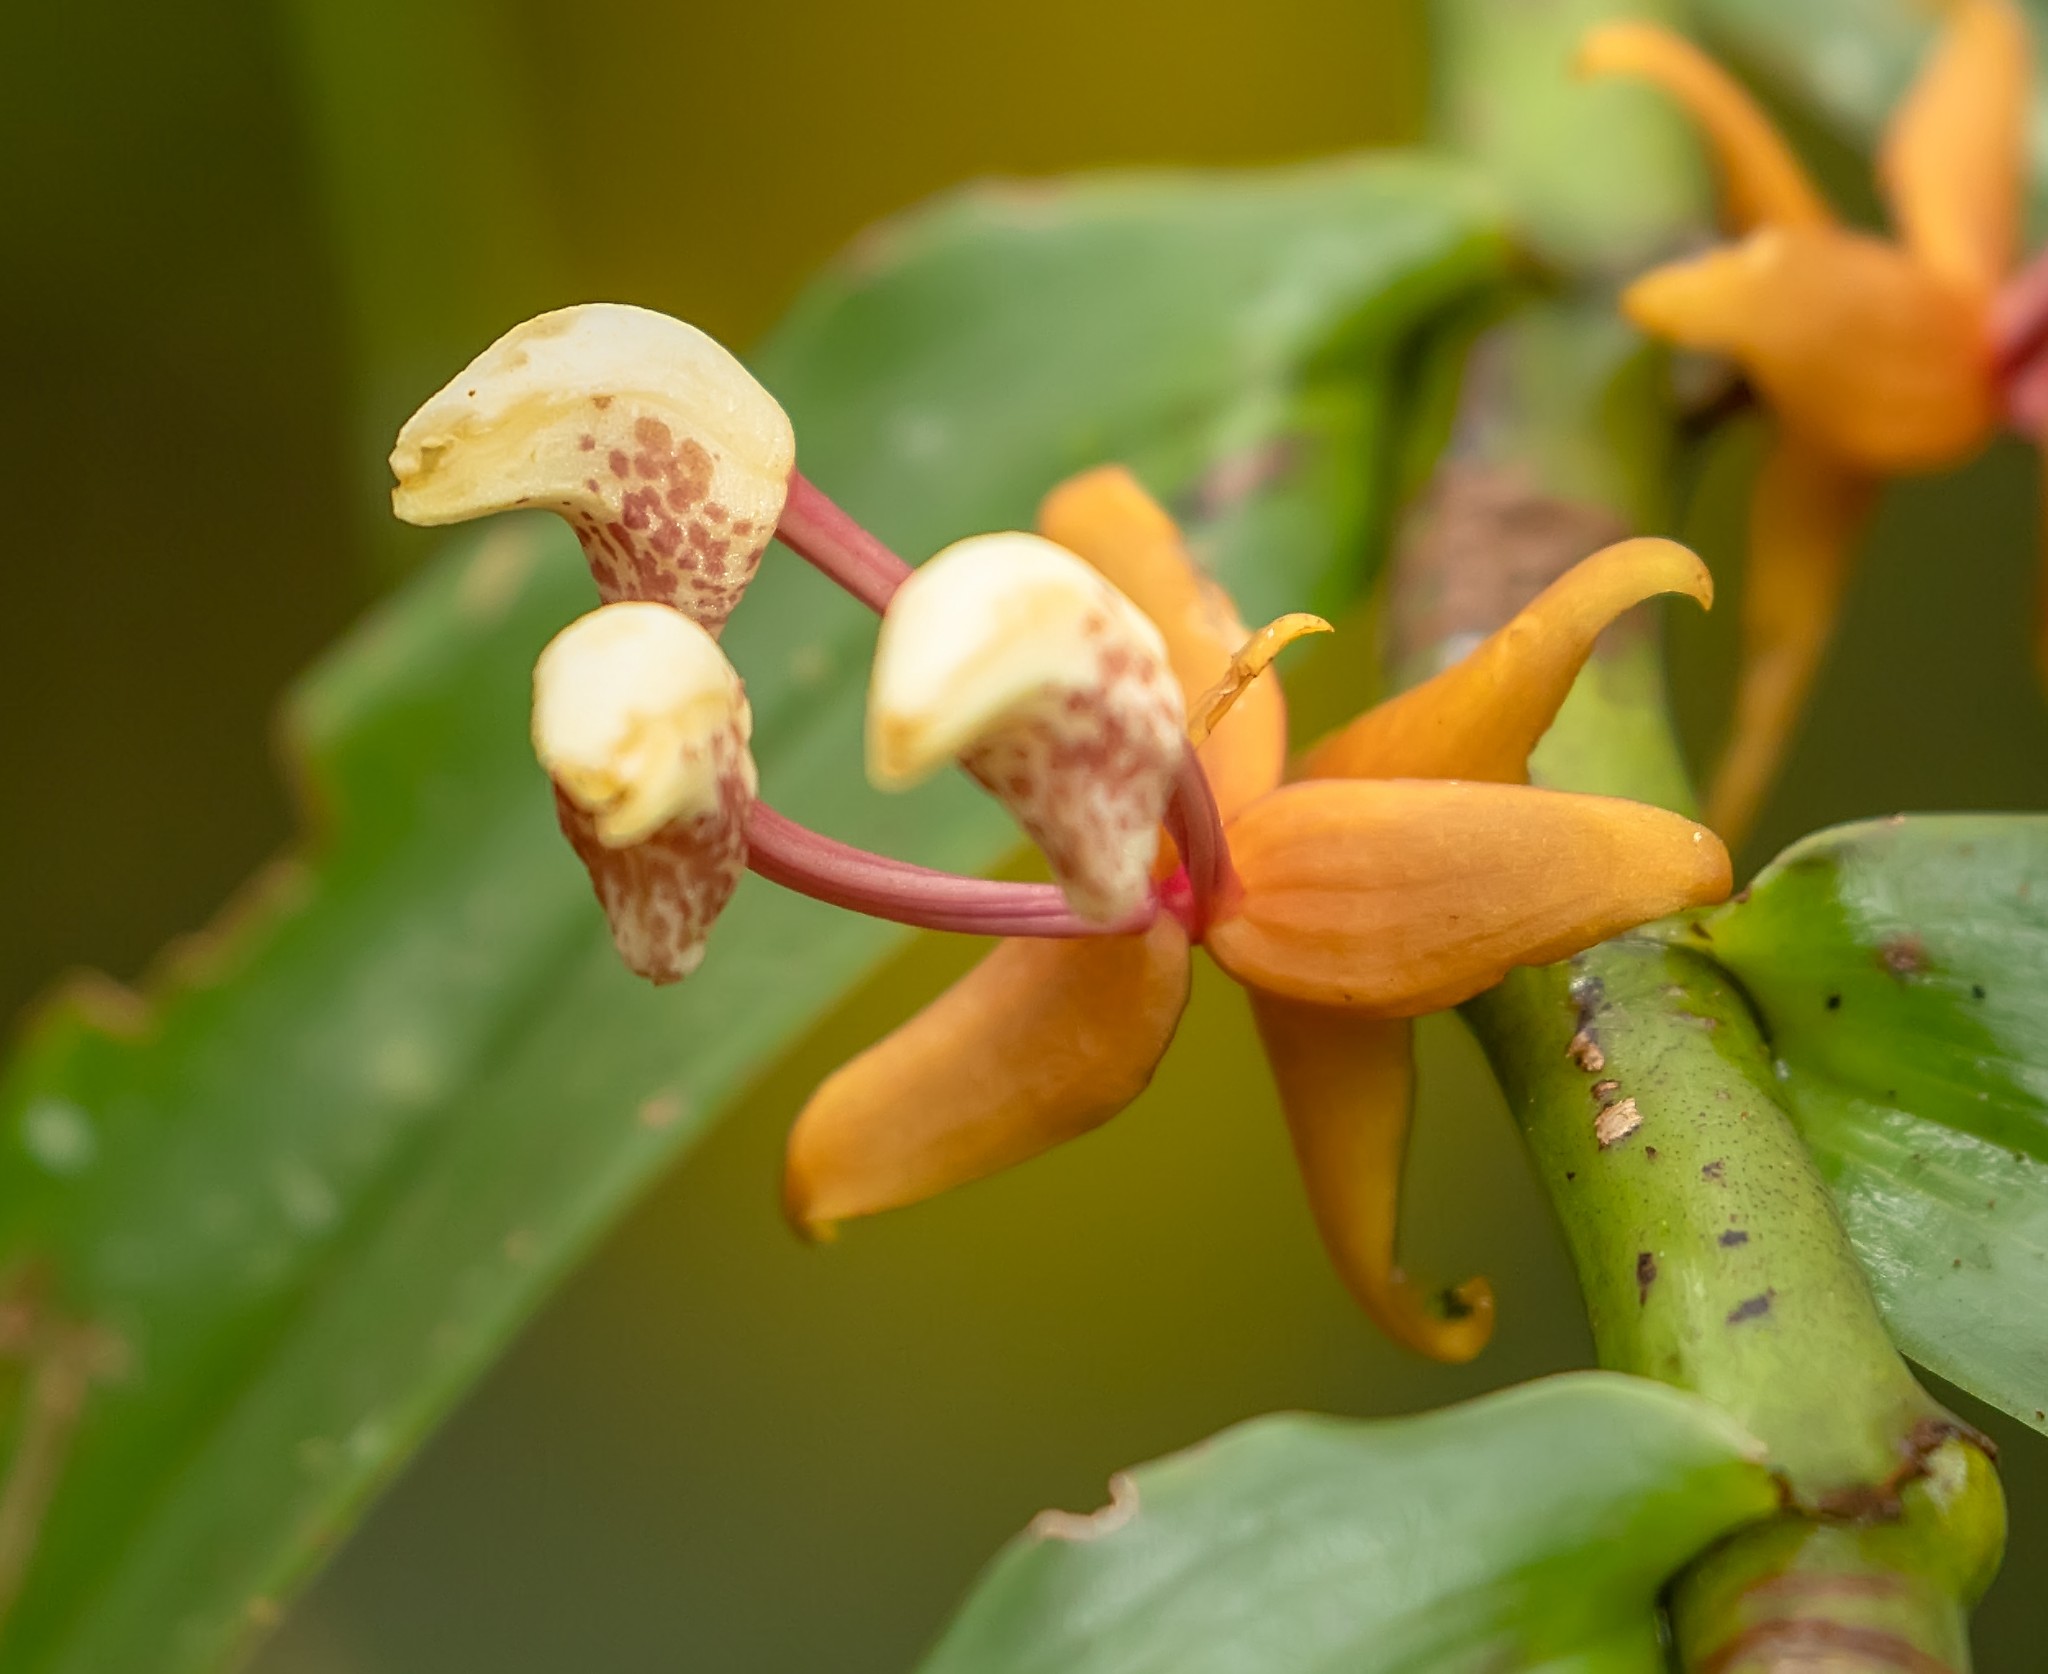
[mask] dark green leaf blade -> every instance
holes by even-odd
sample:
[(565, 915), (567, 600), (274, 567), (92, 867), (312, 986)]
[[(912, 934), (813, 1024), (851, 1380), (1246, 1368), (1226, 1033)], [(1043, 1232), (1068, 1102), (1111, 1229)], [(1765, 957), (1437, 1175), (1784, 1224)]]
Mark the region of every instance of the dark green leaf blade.
[(2038, 1429), (2048, 1430), (2048, 933), (2048, 818), (2033, 816), (1917, 816), (1841, 827), (1804, 840), (1772, 863), (1740, 900), (1709, 915), (1701, 925), (1715, 954), (1742, 981), (1759, 1010), (1782, 1064), (1791, 1106), (1833, 1187), (1898, 1341), (1917, 1361)]
[[(18, 1147), (0, 1182), (0, 1282), (33, 1328), (21, 1382), (0, 1414), (11, 1453), (0, 1491), (51, 1471), (55, 1485), (0, 1644), (6, 1674), (217, 1668), (277, 1604), (579, 1252), (767, 1061), (887, 952), (891, 933), (749, 883), (720, 925), (701, 976), (676, 990), (648, 990), (617, 967), (581, 874), (559, 840), (525, 741), (527, 668), (546, 635), (592, 601), (573, 545), (547, 523), (489, 531), (407, 589), (299, 696), (294, 729), (323, 839), (139, 1017), (62, 1004), (31, 1029), (0, 1087), (0, 1128)], [(795, 418), (806, 470), (914, 557), (960, 535), (1026, 520), (1038, 494), (1067, 469), (1121, 456), (1188, 512), (1196, 540), (1253, 615), (1343, 602), (1370, 576), (1405, 438), (1406, 400), (1452, 322), (1499, 281), (1505, 246), (1490, 205), (1454, 170), (1393, 158), (1246, 175), (1129, 177), (963, 196), (874, 236), (815, 287), (756, 364)], [(860, 782), (858, 736), (871, 623), (801, 566), (778, 554), (733, 623), (726, 646), (748, 677), (766, 793), (800, 820), (928, 864), (980, 870), (1014, 846), (1014, 828), (964, 783), (885, 801)], [(95, 1378), (76, 1427), (28, 1424), (35, 1379)]]
[(1089, 1519), (1044, 1515), (995, 1560), (920, 1674), (1325, 1674), (1566, 1674), (1655, 1674), (1663, 1668), (1655, 1599), (1672, 1573), (1712, 1540), (1776, 1507), (1776, 1492), (1756, 1446), (1709, 1404), (1647, 1381), (1587, 1372), (1558, 1377), (1420, 1417), (1370, 1423), (1291, 1415), (1259, 1419), (1117, 1479), (1112, 1504)]

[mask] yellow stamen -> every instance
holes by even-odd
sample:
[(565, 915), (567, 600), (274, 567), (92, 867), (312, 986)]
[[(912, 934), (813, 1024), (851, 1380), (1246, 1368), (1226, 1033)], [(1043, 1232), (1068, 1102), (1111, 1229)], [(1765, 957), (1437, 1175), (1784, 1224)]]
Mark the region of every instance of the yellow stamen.
[(1207, 741), (1213, 728), (1228, 714), (1249, 686), (1259, 677), (1285, 647), (1301, 637), (1335, 631), (1325, 619), (1309, 613), (1288, 613), (1258, 630), (1232, 655), (1226, 674), (1190, 705), (1187, 733), (1190, 742), (1198, 747)]

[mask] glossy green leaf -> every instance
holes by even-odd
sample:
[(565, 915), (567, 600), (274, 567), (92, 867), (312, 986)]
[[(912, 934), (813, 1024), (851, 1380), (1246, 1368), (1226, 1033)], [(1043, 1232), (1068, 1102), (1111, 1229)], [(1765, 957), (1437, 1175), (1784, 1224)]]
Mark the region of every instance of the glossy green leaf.
[[(473, 537), (377, 615), (293, 700), (287, 730), (318, 840), (274, 871), (245, 911), (175, 958), (149, 1005), (100, 990), (58, 1002), (33, 1025), (0, 1086), (0, 1353), (6, 1353), (0, 1482), (0, 1669), (9, 1674), (179, 1673), (218, 1667), (301, 1577), (577, 1254), (760, 1068), (888, 951), (892, 933), (749, 882), (716, 932), (704, 971), (678, 989), (650, 990), (619, 968), (525, 744), (528, 667), (549, 632), (592, 602), (578, 554), (546, 520)], [(1370, 575), (1418, 402), (1440, 383), (1453, 327), (1499, 280), (1505, 251), (1489, 205), (1458, 172), (1394, 158), (1249, 175), (1151, 176), (969, 194), (873, 234), (811, 290), (756, 363), (794, 416), (806, 471), (913, 557), (972, 531), (1026, 521), (1041, 491), (1070, 469), (1123, 457), (1175, 500), (1251, 617), (1342, 604)], [(1014, 828), (964, 781), (884, 800), (860, 782), (859, 711), (873, 624), (799, 563), (776, 554), (725, 639), (750, 686), (765, 794), (801, 820), (930, 864), (978, 870), (1013, 847)]]
[(1778, 1056), (1790, 1105), (1829, 1180), (1900, 1345), (1922, 1364), (2036, 1428), (2048, 1431), (2048, 875), (2048, 818), (2034, 816), (1915, 816), (1824, 831), (1787, 850), (1743, 896), (1703, 920), (1711, 951), (1745, 984)]
[(1776, 1491), (1756, 1445), (1711, 1405), (1660, 1385), (1603, 1372), (1555, 1377), (1424, 1416), (1372, 1423), (1293, 1415), (1262, 1418), (1115, 1479), (1111, 1504), (1089, 1518), (1045, 1513), (993, 1563), (920, 1674), (1534, 1674), (1662, 1674), (1656, 1599), (1671, 1574), (1715, 1538), (1776, 1508)]

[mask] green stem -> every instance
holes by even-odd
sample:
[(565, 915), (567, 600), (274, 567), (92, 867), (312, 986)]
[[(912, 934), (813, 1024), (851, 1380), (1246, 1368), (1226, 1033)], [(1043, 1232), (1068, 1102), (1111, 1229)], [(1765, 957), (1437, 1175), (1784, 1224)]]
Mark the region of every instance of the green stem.
[(1995, 1569), (2004, 1524), (1998, 1485), (1982, 1446), (1919, 1386), (1893, 1349), (1822, 1181), (1775, 1096), (1769, 1050), (1739, 989), (1707, 956), (1648, 937), (1625, 937), (1560, 966), (1522, 973), (1466, 1008), (1509, 1097), (1568, 1235), (1603, 1365), (1671, 1382), (1715, 1400), (1766, 1443), (1785, 1485), (1787, 1507), (1775, 1521), (1734, 1538), (1682, 1578), (1672, 1604), (1684, 1668), (1721, 1674), (1795, 1666), (1826, 1651), (1832, 1672), (1966, 1669), (1966, 1613)]
[[(1941, 1410), (1899, 1360), (1828, 1194), (1777, 1095), (1771, 1050), (1744, 995), (1712, 959), (1708, 940), (1681, 926), (1611, 942), (1559, 967), (1523, 972), (1464, 1008), (1506, 1091), (1569, 1237), (1603, 1364), (1695, 1390), (1735, 1414), (1766, 1445), (1786, 1487), (1781, 1514), (1726, 1541), (1675, 1581), (1670, 1606), (1680, 1665), (1694, 1674), (1957, 1674), (1968, 1666), (1967, 1612), (1995, 1570), (2003, 1539), (2003, 1500), (1985, 1446)], [(1573, 286), (1483, 341), (1459, 425), (1458, 479), (1519, 484), (1525, 507), (1464, 554), (1418, 537), (1419, 567), (1466, 564), (1465, 580), (1499, 573), (1507, 546), (1529, 529), (1664, 528), (1673, 423), (1657, 366), (1620, 330), (1608, 288), (1699, 227), (1707, 206), (1698, 160), (1660, 103), (1635, 89), (1575, 85), (1567, 68), (1582, 31), (1608, 15), (1669, 12), (1671, 0), (1435, 0), (1438, 135), (1480, 158), (1502, 183), (1535, 248)], [(1595, 656), (1531, 766), (1543, 783), (1688, 807), (1692, 796), (1664, 709), (1661, 661), (1652, 638), (1637, 632)], [(1483, 587), (1405, 586), (1397, 573), (1395, 636), (1403, 596), (1484, 598)], [(1450, 624), (1467, 635), (1488, 630), (1523, 600), (1501, 598), (1489, 619)], [(1524, 593), (1543, 577), (1522, 550), (1511, 567)], [(1450, 646), (1416, 646), (1409, 667), (1441, 661)], [(1552, 569), (1584, 555), (1561, 538)]]
[[(1827, 1190), (1777, 1096), (1772, 1054), (1744, 994), (1712, 959), (1709, 939), (1684, 922), (1621, 938), (1556, 967), (1521, 972), (1464, 1008), (1507, 1094), (1567, 1233), (1603, 1365), (1695, 1390), (1730, 1411), (1767, 1445), (1786, 1492), (1780, 1517), (1727, 1542), (1678, 1581), (1671, 1606), (1682, 1667), (1703, 1674), (1822, 1668), (1833, 1674), (1935, 1674), (1967, 1668), (1967, 1610), (1995, 1569), (2003, 1532), (2002, 1498), (1984, 1446), (1920, 1387), (1895, 1351)], [(1520, 599), (1492, 599), (1471, 577), (1500, 574), (1505, 545), (1521, 543), (1508, 570), (1523, 589), (1581, 556), (1622, 521), (1615, 508), (1653, 505), (1656, 468), (1629, 471), (1611, 451), (1563, 442), (1594, 437), (1637, 381), (1627, 359), (1581, 353), (1572, 377), (1535, 345), (1574, 338), (1573, 304), (1542, 304), (1482, 343), (1455, 462), (1429, 511), (1477, 481), (1500, 521), (1492, 539), (1471, 512), (1437, 521), (1477, 537), (1450, 551), (1421, 524), (1401, 562), (1420, 570), (1469, 565), (1461, 586), (1396, 574), (1399, 599), (1453, 595), (1504, 617)], [(1692, 797), (1665, 710), (1657, 642), (1640, 628), (1619, 630), (1591, 661), (1532, 766), (1539, 782), (1684, 807)], [(1529, 549), (1528, 529), (1552, 532), (1549, 559)], [(1448, 624), (1455, 640), (1496, 624), (1466, 619)], [(1637, 426), (1655, 429), (1661, 415), (1639, 402)], [(1441, 661), (1441, 643), (1409, 663)]]

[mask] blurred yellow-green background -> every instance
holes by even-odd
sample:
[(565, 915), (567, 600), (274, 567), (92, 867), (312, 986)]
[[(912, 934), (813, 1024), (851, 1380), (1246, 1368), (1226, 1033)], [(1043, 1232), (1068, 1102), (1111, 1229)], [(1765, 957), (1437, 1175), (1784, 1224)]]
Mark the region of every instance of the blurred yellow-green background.
[[(1412, 138), (1420, 131), (1425, 42), (1417, 10), (1385, 0), (1148, 6), (1053, 0), (1031, 7), (500, 0), (199, 0), (14, 9), (1, 62), (1, 456), (13, 554), (0, 574), (0, 694), (11, 786), (0, 831), (0, 1007), (10, 1012), (66, 965), (136, 974), (163, 940), (195, 926), (293, 827), (264, 728), (280, 687), (426, 547), (382, 515), (383, 442), (413, 403), (513, 319), (567, 300), (613, 296), (677, 312), (740, 344), (774, 318), (811, 267), (871, 219), (967, 177), (1133, 163), (1251, 164)], [(781, 1125), (814, 1076), (946, 978), (960, 951), (923, 946), (832, 1022), (622, 1226), (375, 1511), (260, 1659), (266, 1674), (905, 1668), (994, 1545), (1043, 1505), (1093, 1506), (1110, 1471), (1273, 1407), (1403, 1412), (1588, 1359), (1564, 1252), (1484, 1073), (1454, 1022), (1428, 1027), (1423, 1119), (1411, 1175), (1413, 1265), (1444, 1277), (1485, 1270), (1502, 1292), (1502, 1331), (1475, 1367), (1423, 1366), (1375, 1338), (1322, 1264), (1240, 1007), (1210, 982), (1157, 1086), (1125, 1120), (1033, 1167), (808, 1251), (785, 1233), (774, 1200)], [(2036, 496), (2032, 463), (2009, 447), (1956, 480), (1898, 492), (1758, 856), (1814, 824), (1904, 806), (2048, 807), (2048, 728), (2022, 654)], [(2016, 1544), (1983, 1623), (1986, 1670), (2035, 1668), (2048, 1605), (2025, 1580), (2048, 1560), (2048, 1447), (1971, 1408), (2006, 1444)], [(1686, 629), (1674, 662), (1689, 730), (1712, 736), (1727, 623)], [(1692, 533), (1726, 574), (1745, 460), (1739, 441), (1706, 471)], [(441, 213), (451, 172), (465, 183), (466, 218)]]

